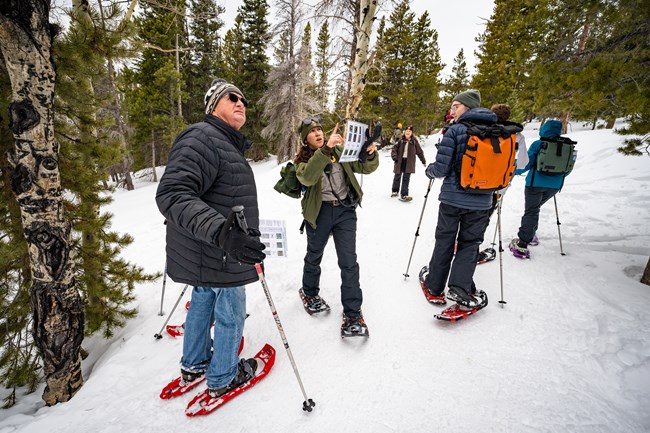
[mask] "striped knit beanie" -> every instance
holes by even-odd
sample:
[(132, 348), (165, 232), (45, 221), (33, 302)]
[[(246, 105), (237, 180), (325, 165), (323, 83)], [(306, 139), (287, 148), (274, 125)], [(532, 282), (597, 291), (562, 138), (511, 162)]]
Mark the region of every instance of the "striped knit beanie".
[(212, 81), (210, 87), (207, 91), (204, 98), (205, 110), (205, 114), (211, 114), (220, 99), (229, 93), (236, 93), (244, 97), (243, 93), (233, 84), (229, 83), (223, 79), (219, 78)]

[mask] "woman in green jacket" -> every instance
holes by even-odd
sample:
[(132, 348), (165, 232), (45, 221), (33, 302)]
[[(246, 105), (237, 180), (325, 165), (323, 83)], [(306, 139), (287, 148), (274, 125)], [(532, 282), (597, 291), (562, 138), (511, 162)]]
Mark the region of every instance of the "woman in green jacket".
[(342, 336), (355, 335), (369, 335), (361, 312), (362, 294), (359, 282), (359, 267), (356, 254), (356, 206), (361, 204), (363, 193), (354, 173), (369, 174), (378, 168), (379, 160), (374, 142), (367, 147), (368, 157), (366, 162), (339, 162), (343, 148), (344, 138), (337, 132), (338, 124), (326, 142), (319, 119), (308, 118), (302, 121), (299, 130), (302, 145), (295, 159), (297, 179), (307, 188), (301, 203), (306, 226), (308, 245), (303, 267), (302, 287), (299, 292), (306, 310), (310, 314), (329, 311), (330, 307), (319, 295), (321, 270), (320, 265), (330, 234), (334, 240), (341, 276), (341, 300), (343, 307), (343, 315)]

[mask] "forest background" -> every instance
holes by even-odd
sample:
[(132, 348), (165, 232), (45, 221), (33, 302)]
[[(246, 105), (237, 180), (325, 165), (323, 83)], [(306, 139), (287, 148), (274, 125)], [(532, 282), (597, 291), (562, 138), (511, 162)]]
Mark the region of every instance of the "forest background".
[[(212, 0), (75, 0), (64, 10), (53, 10), (47, 0), (9, 0), (0, 6), (0, 151), (10, 157), (0, 159), (0, 384), (13, 391), (4, 400), (6, 407), (15, 404), (19, 387), (35, 390), (44, 376), (49, 384), (43, 397), (48, 405), (68, 400), (82, 385), (79, 367), (84, 336), (100, 333), (108, 338), (137, 312), (130, 307), (135, 284), (157, 278), (121, 258), (119, 250), (133, 241), (129, 235), (118, 235), (110, 230), (111, 215), (101, 210), (110, 200), (109, 177), (128, 190), (133, 189), (132, 173), (146, 169), (155, 182), (155, 167), (165, 164), (175, 136), (188, 125), (202, 120), (204, 92), (213, 78), (221, 77), (237, 84), (250, 102), (243, 131), (253, 144), (247, 156), (256, 162), (274, 156), (280, 163), (292, 158), (298, 144), (296, 129), (302, 118), (319, 115), (328, 130), (349, 117), (372, 125), (380, 119), (388, 136), (397, 122), (413, 125), (417, 134), (428, 134), (440, 128), (452, 96), (471, 87), (481, 90), (484, 106), (509, 102), (516, 122), (550, 118), (583, 121), (595, 128), (612, 128), (617, 117), (627, 120), (618, 132), (631, 135), (620, 151), (647, 158), (650, 127), (650, 12), (642, 0), (508, 0), (496, 0), (482, 32), (476, 35), (476, 65), (470, 72), (464, 48), (451, 59), (443, 59), (430, 14), (445, 14), (444, 6), (416, 13), (408, 1), (324, 0), (312, 5), (296, 0), (260, 0), (243, 0), (232, 23), (224, 21), (225, 8)], [(449, 16), (461, 33), (480, 18)]]

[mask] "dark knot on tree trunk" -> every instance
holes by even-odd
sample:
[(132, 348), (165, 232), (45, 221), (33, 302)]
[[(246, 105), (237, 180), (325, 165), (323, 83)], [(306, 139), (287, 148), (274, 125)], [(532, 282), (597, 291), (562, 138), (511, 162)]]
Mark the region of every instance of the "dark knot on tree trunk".
[(40, 115), (35, 109), (31, 101), (27, 100), (10, 103), (9, 110), (10, 115), (9, 124), (10, 128), (14, 135), (19, 135), (35, 127), (40, 121)]

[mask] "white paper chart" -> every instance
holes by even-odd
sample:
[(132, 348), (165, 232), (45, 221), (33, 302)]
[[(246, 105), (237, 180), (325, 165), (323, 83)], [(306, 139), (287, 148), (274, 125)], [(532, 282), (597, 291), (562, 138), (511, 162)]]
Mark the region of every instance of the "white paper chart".
[(346, 142), (339, 162), (348, 162), (357, 161), (359, 156), (360, 150), (366, 139), (366, 133), (368, 126), (362, 123), (352, 121), (348, 121), (345, 136)]
[(264, 253), (269, 257), (287, 257), (287, 251), (288, 253), (285, 223), (285, 220), (260, 220), (260, 224), (259, 228), (261, 235), (260, 240), (266, 247)]

